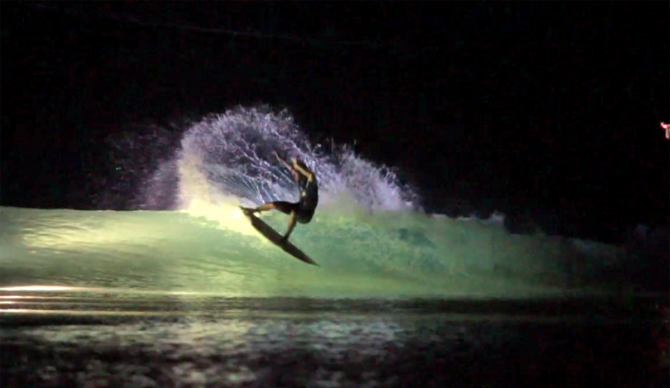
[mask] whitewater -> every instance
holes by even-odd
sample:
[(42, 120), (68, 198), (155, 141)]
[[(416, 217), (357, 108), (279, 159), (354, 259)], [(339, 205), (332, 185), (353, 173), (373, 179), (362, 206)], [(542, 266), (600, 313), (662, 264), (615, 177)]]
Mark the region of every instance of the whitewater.
[[(556, 297), (578, 294), (608, 294), (636, 290), (628, 275), (634, 260), (624, 247), (546, 234), (510, 234), (504, 227), (504, 215), (496, 213), (490, 219), (456, 218), (424, 213), (415, 190), (400, 183), (394, 170), (363, 159), (347, 146), (312, 144), (289, 113), (262, 107), (238, 107), (222, 113), (209, 115), (184, 126), (178, 147), (164, 151), (134, 190), (131, 210), (89, 210), (0, 208), (0, 292), (78, 292), (135, 295), (207, 295), (227, 297), (392, 298), (515, 298)], [(298, 157), (318, 174), (321, 202), (311, 224), (297, 226), (290, 239), (321, 266), (313, 267), (298, 261), (264, 239), (251, 226), (237, 206), (253, 206), (272, 200), (298, 200), (298, 191), (288, 173), (274, 159), (273, 152)], [(138, 140), (123, 143), (128, 155), (122, 168), (145, 172), (148, 166), (132, 165), (142, 153), (152, 153)], [(287, 216), (271, 211), (261, 217), (281, 233), (286, 229)], [(151, 139), (156, 149), (166, 146), (158, 139)], [(149, 131), (135, 136), (158, 136)]]

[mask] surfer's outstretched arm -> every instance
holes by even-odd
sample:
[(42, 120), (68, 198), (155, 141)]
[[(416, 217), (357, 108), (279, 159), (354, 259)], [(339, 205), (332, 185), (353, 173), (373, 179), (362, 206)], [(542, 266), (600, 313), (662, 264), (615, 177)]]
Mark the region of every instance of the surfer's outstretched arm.
[(296, 181), (298, 181), (299, 177), (299, 173), (288, 163), (277, 154), (277, 152), (275, 152), (275, 155), (279, 162), (283, 164), (291, 173)]
[(294, 168), (282, 158), (281, 158), (277, 152), (274, 153), (278, 161), (284, 165), (285, 167), (293, 172)]
[(301, 174), (307, 178), (311, 183), (314, 177), (314, 173), (307, 168), (300, 165), (297, 158), (292, 158), (292, 165), (288, 163), (283, 159), (275, 152), (276, 158), (288, 169), (294, 174), (297, 172)]

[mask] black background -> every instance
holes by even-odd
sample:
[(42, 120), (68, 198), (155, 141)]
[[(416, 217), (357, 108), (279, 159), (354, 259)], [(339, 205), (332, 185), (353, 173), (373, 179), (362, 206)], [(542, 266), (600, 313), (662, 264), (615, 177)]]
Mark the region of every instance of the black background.
[(239, 104), (265, 103), (288, 108), (313, 140), (355, 144), (357, 152), (366, 158), (398, 168), (402, 179), (419, 187), (426, 210), (454, 215), (476, 211), (485, 216), (495, 209), (508, 213), (510, 224), (522, 225), (532, 219), (554, 232), (609, 241), (619, 240), (635, 223), (668, 224), (669, 169), (668, 144), (659, 123), (669, 121), (669, 2), (565, 3), (397, 3), (361, 2), (254, 4), (242, 2), (200, 3), (136, 2), (2, 2), (2, 206), (96, 208), (92, 197), (116, 162), (104, 139), (127, 129), (128, 123), (155, 122), (225, 110)]

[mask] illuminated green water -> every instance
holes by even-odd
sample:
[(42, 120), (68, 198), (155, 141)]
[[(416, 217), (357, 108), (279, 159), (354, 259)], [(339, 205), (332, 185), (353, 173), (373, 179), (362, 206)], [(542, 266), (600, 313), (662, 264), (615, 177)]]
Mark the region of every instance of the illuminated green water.
[[(455, 220), (444, 217), (432, 217), (412, 212), (365, 214), (353, 211), (320, 211), (309, 225), (298, 225), (291, 239), (321, 266), (310, 266), (296, 260), (262, 238), (234, 206), (194, 206), (187, 212), (37, 210), (0, 207), (0, 288), (31, 285), (93, 288), (103, 292), (174, 293), (239, 297), (273, 297), (304, 296), (320, 298), (418, 297), (513, 298), (562, 295), (585, 292), (602, 292), (615, 285), (621, 252), (616, 248), (600, 244), (541, 236), (509, 235), (499, 223), (492, 222)], [(263, 218), (280, 231), (285, 230), (286, 216), (273, 212)]]

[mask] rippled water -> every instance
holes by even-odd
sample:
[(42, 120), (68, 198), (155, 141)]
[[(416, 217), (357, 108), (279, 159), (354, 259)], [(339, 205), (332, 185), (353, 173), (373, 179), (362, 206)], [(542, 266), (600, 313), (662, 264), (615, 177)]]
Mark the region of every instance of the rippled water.
[(154, 296), (131, 297), (34, 293), (30, 295), (4, 295), (1, 318), (2, 387), (316, 387), (413, 386), (442, 387), (568, 387), (585, 386), (658, 387), (667, 384), (667, 363), (663, 365), (654, 334), (664, 321), (655, 312), (656, 301), (631, 301), (627, 306), (615, 305), (603, 300), (545, 300), (519, 302), (451, 300), (340, 300), (289, 298), (214, 298)]

